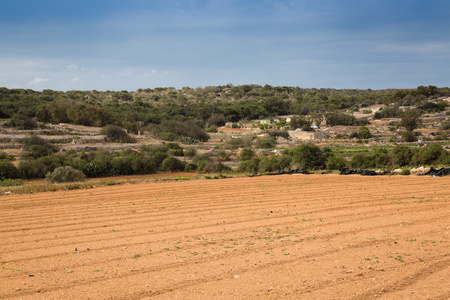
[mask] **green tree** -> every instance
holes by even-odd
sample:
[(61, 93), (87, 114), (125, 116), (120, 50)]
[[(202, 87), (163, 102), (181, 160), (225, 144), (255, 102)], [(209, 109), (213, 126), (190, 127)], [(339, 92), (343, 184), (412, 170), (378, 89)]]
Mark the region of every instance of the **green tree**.
[(368, 128), (364, 126), (362, 126), (360, 127), (358, 132), (360, 137), (364, 139), (367, 139), (372, 137), (372, 134)]
[(400, 126), (404, 127), (407, 131), (411, 132), (415, 129), (419, 127), (421, 124), (420, 113), (421, 112), (415, 109), (411, 109), (407, 108), (404, 112), (400, 122)]
[(294, 129), (300, 128), (305, 131), (312, 131), (313, 129), (311, 128), (312, 122), (311, 120), (303, 116), (293, 116), (291, 119), (290, 125), (291, 129), (296, 130)]
[(309, 170), (316, 169), (321, 169), (324, 167), (326, 158), (322, 150), (318, 146), (311, 144), (306, 144), (292, 149), (288, 149), (285, 153), (292, 157), (291, 165), (295, 168), (305, 169)]
[(239, 155), (240, 160), (244, 161), (252, 159), (256, 154), (255, 153), (252, 149), (248, 148), (243, 148)]

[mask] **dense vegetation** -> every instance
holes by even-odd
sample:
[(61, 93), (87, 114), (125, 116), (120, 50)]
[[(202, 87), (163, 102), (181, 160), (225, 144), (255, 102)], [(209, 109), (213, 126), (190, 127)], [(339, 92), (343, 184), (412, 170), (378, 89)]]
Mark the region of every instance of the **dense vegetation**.
[[(362, 122), (349, 115), (337, 112), (342, 110), (355, 111), (374, 104), (391, 105), (376, 114), (375, 118), (394, 117), (401, 117), (403, 113), (398, 106), (409, 106), (424, 112), (438, 112), (446, 109), (447, 105), (445, 101), (428, 101), (443, 96), (450, 96), (450, 89), (431, 86), (421, 86), (416, 89), (390, 90), (359, 90), (307, 89), (296, 87), (279, 87), (252, 85), (233, 86), (229, 85), (193, 89), (188, 87), (178, 90), (171, 88), (140, 89), (136, 92), (120, 91), (69, 91), (65, 92), (46, 90), (41, 92), (30, 90), (0, 88), (0, 118), (9, 119), (8, 125), (28, 130), (37, 127), (37, 121), (45, 123), (67, 123), (94, 126), (117, 125), (130, 131), (146, 130), (171, 133), (177, 135), (188, 135), (200, 141), (208, 138), (203, 129), (213, 125), (220, 126), (228, 122), (237, 122), (243, 120), (259, 119), (281, 115), (312, 115), (315, 121), (325, 117), (328, 125), (356, 125)], [(177, 122), (188, 122), (196, 128), (190, 132), (175, 131), (172, 126)]]
[[(103, 127), (102, 133), (111, 141), (133, 143), (133, 139), (126, 131), (135, 133), (145, 131), (169, 142), (164, 146), (142, 147), (138, 150), (71, 152), (60, 153), (58, 147), (37, 136), (31, 136), (23, 140), (23, 150), (20, 162), (14, 165), (6, 153), (0, 151), (0, 180), (23, 178), (50, 178), (62, 170), (78, 170), (88, 177), (95, 177), (152, 173), (160, 171), (217, 172), (231, 171), (222, 163), (230, 159), (226, 151), (208, 155), (197, 155), (195, 149), (179, 147), (179, 142), (187, 145), (208, 141), (208, 132), (217, 132), (217, 127), (229, 122), (267, 118), (282, 115), (295, 115), (290, 124), (291, 128), (301, 128), (307, 131), (324, 120), (329, 126), (342, 125), (361, 126), (350, 137), (366, 139), (372, 136), (365, 119), (357, 119), (350, 113), (375, 104), (388, 105), (374, 114), (377, 119), (394, 117), (401, 118), (399, 125), (405, 128), (404, 139), (417, 140), (412, 131), (420, 125), (420, 116), (424, 113), (445, 111), (449, 105), (439, 97), (450, 96), (450, 89), (431, 86), (421, 86), (416, 89), (390, 90), (359, 90), (307, 89), (296, 87), (279, 87), (252, 85), (234, 86), (233, 85), (191, 89), (186, 87), (179, 90), (171, 88), (140, 89), (136, 92), (120, 91), (69, 91), (65, 92), (46, 90), (40, 92), (31, 90), (0, 88), (0, 118), (7, 120), (5, 125), (21, 129), (34, 129), (45, 123), (65, 123)], [(265, 156), (256, 154), (252, 148), (274, 149), (278, 137), (289, 138), (287, 131), (271, 131), (268, 138), (234, 139), (223, 144), (222, 150), (234, 150), (241, 147), (239, 170), (243, 172), (270, 172), (293, 168), (299, 168), (312, 170), (337, 169), (347, 166), (354, 168), (386, 168), (438, 164), (450, 164), (449, 153), (439, 146), (418, 149), (399, 146), (391, 150), (381, 149), (346, 157), (333, 150), (308, 144), (286, 150), (280, 155)], [(450, 126), (448, 121), (443, 121), (441, 130), (448, 130)], [(190, 157), (187, 164), (181, 156)], [(406, 111), (399, 106), (407, 106)]]

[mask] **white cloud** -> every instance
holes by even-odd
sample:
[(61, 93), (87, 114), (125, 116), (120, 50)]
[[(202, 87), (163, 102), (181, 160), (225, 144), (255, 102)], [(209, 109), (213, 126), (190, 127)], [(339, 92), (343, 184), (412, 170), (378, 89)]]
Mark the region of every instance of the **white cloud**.
[(71, 65), (67, 65), (66, 68), (71, 71), (73, 70), (77, 70), (79, 67), (78, 65), (74, 64), (69, 64)]
[(28, 85), (29, 84), (32, 85), (36, 85), (44, 82), (48, 82), (50, 80), (47, 78), (35, 77), (37, 78), (32, 79), (34, 80), (29, 81)]
[(71, 82), (75, 83), (80, 82), (81, 78), (79, 77), (75, 77), (71, 79)]

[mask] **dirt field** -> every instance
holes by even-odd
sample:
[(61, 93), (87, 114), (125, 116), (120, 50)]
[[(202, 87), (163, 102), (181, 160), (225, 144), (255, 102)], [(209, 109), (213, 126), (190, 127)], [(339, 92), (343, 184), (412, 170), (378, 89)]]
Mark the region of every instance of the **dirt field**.
[(374, 177), (327, 175), (285, 175), (245, 178), (130, 184), (64, 192), (4, 196), (0, 197), (0, 299), (311, 299), (450, 299), (450, 247), (449, 243), (450, 221), (450, 177), (436, 178), (429, 177), (385, 176)]

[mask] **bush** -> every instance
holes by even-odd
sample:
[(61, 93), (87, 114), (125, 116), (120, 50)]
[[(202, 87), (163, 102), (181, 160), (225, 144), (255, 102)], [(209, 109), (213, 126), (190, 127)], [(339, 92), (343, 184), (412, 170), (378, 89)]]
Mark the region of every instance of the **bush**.
[(40, 137), (35, 135), (31, 135), (30, 137), (23, 139), (22, 144), (23, 142), (23, 156), (28, 157), (38, 158), (39, 157), (48, 156), (58, 151), (57, 147), (46, 140)]
[(211, 125), (210, 127), (206, 129), (206, 132), (209, 133), (216, 133), (218, 132), (217, 127), (216, 125)]
[(174, 134), (169, 132), (163, 132), (159, 134), (159, 135), (162, 140), (169, 141), (176, 141), (177, 139), (177, 135)]
[(266, 149), (274, 148), (275, 147), (277, 142), (275, 137), (268, 137), (270, 138), (265, 138), (257, 139), (257, 141), (256, 142), (258, 147)]
[(25, 130), (30, 130), (35, 129), (39, 126), (38, 125), (35, 119), (33, 119), (28, 116), (24, 114), (18, 113), (17, 113), (13, 115), (13, 117), (7, 122), (6, 126), (9, 126), (14, 127), (18, 129)]
[(367, 127), (363, 126), (360, 127), (358, 132), (360, 137), (364, 139), (367, 139), (372, 137), (372, 135), (370, 131)]
[(409, 164), (413, 155), (412, 150), (411, 148), (404, 146), (397, 146), (390, 152), (392, 164), (395, 166), (401, 166), (399, 167), (405, 166)]
[(401, 170), (400, 175), (411, 175), (411, 173), (410, 169), (405, 168), (407, 169), (402, 169), (402, 172)]
[(168, 157), (164, 159), (161, 165), (161, 170), (171, 172), (184, 171), (185, 167), (183, 163), (179, 160), (173, 157)]
[(165, 143), (165, 148), (168, 149), (167, 153), (174, 156), (182, 156), (184, 155), (182, 147), (175, 143), (167, 143), (166, 145)]
[(360, 136), (358, 132), (354, 131), (355, 132), (351, 132), (349, 135), (349, 138), (360, 138)]
[(279, 170), (284, 169), (284, 166), (283, 168), (280, 160), (279, 160), (277, 156), (274, 155), (270, 157), (261, 156), (259, 163), (259, 171), (262, 173), (278, 171)]
[(197, 154), (197, 150), (193, 148), (188, 148), (184, 149), (184, 155), (188, 157), (192, 157), (190, 158), (194, 157)]
[(239, 170), (239, 172), (251, 173), (254, 174), (258, 173), (259, 169), (259, 159), (256, 157), (249, 160), (247, 160), (240, 162), (238, 170)]
[(416, 166), (423, 165), (432, 165), (438, 163), (445, 164), (449, 161), (450, 153), (445, 150), (439, 145), (429, 145), (431, 146), (424, 147), (416, 150), (411, 160), (411, 164)]
[(255, 155), (255, 152), (251, 149), (247, 148), (243, 148), (239, 155), (239, 159), (243, 161), (252, 159)]
[(101, 134), (105, 135), (109, 141), (123, 143), (134, 143), (135, 139), (128, 135), (128, 133), (122, 128), (118, 126), (114, 125), (108, 125), (104, 127), (103, 127), (101, 131)]
[(14, 179), (19, 177), (19, 172), (17, 168), (9, 161), (5, 160), (0, 160), (0, 180), (3, 180), (11, 178)]
[(403, 140), (405, 140), (407, 142), (413, 142), (417, 141), (417, 139), (414, 133), (413, 133), (409, 131), (405, 131), (407, 132), (403, 132), (402, 135)]
[(318, 146), (311, 144), (306, 144), (295, 148), (286, 150), (284, 153), (292, 158), (291, 165), (293, 168), (297, 168), (310, 170), (315, 169), (322, 169), (325, 165), (325, 161), (326, 157), (322, 151)]
[(187, 165), (186, 163), (185, 170), (187, 172), (193, 172), (197, 170), (197, 165), (193, 163), (188, 163)]
[(339, 125), (348, 126), (358, 125), (358, 120), (353, 116), (338, 112), (333, 112), (335, 113), (329, 113), (325, 115), (327, 125), (330, 126), (335, 126)]
[(244, 147), (244, 140), (241, 138), (232, 138), (232, 139), (226, 142), (225, 147), (228, 149), (232, 150), (237, 149), (241, 147)]
[(333, 155), (332, 155), (327, 158), (326, 163), (325, 165), (328, 170), (338, 170), (345, 167), (347, 165), (347, 161), (341, 157), (337, 157)]
[(290, 139), (290, 135), (289, 135), (288, 131), (273, 131), (271, 132), (270, 133), (270, 137), (281, 137), (286, 139)]
[(200, 141), (194, 138), (186, 136), (181, 136), (183, 137), (178, 138), (178, 141), (183, 144), (187, 145), (191, 145), (200, 143)]
[(50, 183), (55, 183), (74, 182), (83, 181), (87, 178), (86, 177), (83, 172), (80, 171), (69, 166), (65, 166), (57, 168), (52, 172), (50, 172), (46, 174), (46, 176), (45, 180)]
[(204, 142), (208, 141), (210, 137), (209, 136), (196, 120), (184, 122), (175, 120), (164, 120), (159, 126), (161, 132), (171, 133), (179, 137), (187, 137)]
[(20, 186), (24, 185), (24, 181), (21, 179), (13, 179), (7, 178), (9, 179), (0, 180), (0, 187), (16, 186)]

